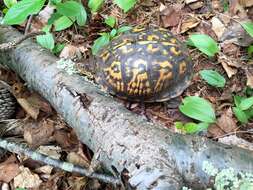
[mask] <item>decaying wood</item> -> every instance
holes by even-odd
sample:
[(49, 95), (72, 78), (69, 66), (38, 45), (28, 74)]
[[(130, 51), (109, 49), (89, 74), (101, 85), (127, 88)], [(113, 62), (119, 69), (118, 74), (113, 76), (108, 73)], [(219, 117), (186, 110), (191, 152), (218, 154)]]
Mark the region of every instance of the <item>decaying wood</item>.
[[(61, 114), (69, 125), (74, 128), (80, 140), (96, 153), (99, 152), (98, 160), (109, 170), (116, 175), (121, 175), (124, 171), (129, 177), (128, 184), (138, 189), (158, 189), (175, 190), (180, 189), (186, 183), (200, 189), (212, 185), (213, 181), (203, 172), (202, 167), (203, 162), (207, 161), (214, 164), (217, 168), (221, 169), (231, 167), (238, 171), (249, 172), (253, 172), (253, 153), (247, 150), (225, 145), (208, 140), (204, 137), (176, 134), (172, 133), (161, 125), (148, 122), (145, 118), (130, 112), (124, 106), (105, 94), (96, 86), (79, 76), (70, 76), (57, 68), (57, 58), (52, 55), (31, 41), (27, 40), (12, 50), (0, 53), (0, 57), (1, 63), (6, 65), (18, 73), (27, 83), (30, 87), (38, 92), (49, 101), (59, 114)], [(4, 43), (22, 36), (17, 31), (7, 27), (0, 27), (0, 43)]]

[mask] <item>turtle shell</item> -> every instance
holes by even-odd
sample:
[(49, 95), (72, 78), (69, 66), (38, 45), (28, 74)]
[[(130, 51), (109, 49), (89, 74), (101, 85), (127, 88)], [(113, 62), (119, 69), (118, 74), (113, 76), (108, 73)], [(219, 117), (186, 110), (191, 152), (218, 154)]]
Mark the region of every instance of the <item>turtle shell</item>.
[(189, 86), (191, 77), (193, 70), (193, 65), (186, 48), (180, 41), (167, 30), (162, 28), (135, 28), (121, 35), (110, 42), (110, 44), (99, 53), (96, 59), (98, 67), (98, 72), (97, 81), (108, 91), (112, 94), (130, 101), (157, 102), (162, 102), (178, 96)]

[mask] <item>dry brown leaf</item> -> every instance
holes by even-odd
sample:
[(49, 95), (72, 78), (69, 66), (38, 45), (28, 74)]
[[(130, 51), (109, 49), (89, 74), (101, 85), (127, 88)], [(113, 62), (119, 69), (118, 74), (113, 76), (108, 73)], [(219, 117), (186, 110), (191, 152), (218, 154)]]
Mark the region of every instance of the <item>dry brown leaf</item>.
[(36, 150), (40, 153), (43, 154), (48, 155), (53, 158), (56, 159), (60, 159), (61, 156), (60, 153), (62, 151), (61, 147), (57, 146), (41, 146)]
[(73, 150), (79, 142), (77, 137), (73, 131), (71, 132), (70, 132), (63, 130), (58, 130), (56, 131), (55, 131), (53, 136), (55, 141), (56, 141), (58, 145), (59, 145), (63, 148), (67, 149), (71, 149)]
[(235, 120), (233, 118), (233, 113), (231, 108), (229, 108), (224, 112), (223, 113), (219, 119), (218, 117), (217, 124), (221, 129), (227, 133), (234, 131), (237, 127)]
[(84, 166), (82, 167), (88, 168), (90, 165), (90, 161), (85, 157), (81, 156), (75, 152), (70, 152), (67, 157), (67, 161), (77, 165)]
[(28, 99), (22, 98), (17, 98), (17, 101), (21, 107), (25, 110), (27, 114), (31, 116), (32, 118), (36, 120), (39, 114), (39, 110), (40, 112), (39, 108), (35, 107), (26, 100)]
[(193, 10), (196, 10), (202, 7), (203, 7), (204, 3), (203, 1), (196, 1), (198, 2), (194, 2), (190, 4), (189, 3), (189, 7)]
[(81, 53), (78, 47), (74, 46), (69, 44), (68, 46), (67, 44), (61, 52), (59, 56), (60, 58), (69, 59), (74, 59), (78, 57), (81, 57)]
[(186, 15), (182, 20), (181, 28), (180, 29), (180, 33), (183, 33), (193, 28), (194, 28), (199, 25), (200, 21), (200, 20), (195, 17), (191, 15)]
[[(235, 74), (237, 73), (237, 68), (234, 68), (237, 64), (232, 62), (231, 59), (228, 59), (227, 56), (223, 55), (220, 55), (218, 58), (218, 60), (222, 65), (227, 74), (228, 77), (230, 78)], [(234, 67), (230, 67), (233, 66), (234, 66)]]
[(249, 7), (253, 6), (253, 0), (239, 0), (239, 4), (243, 6), (244, 7)]
[(69, 186), (70, 186), (69, 189), (80, 190), (84, 189), (84, 187), (86, 187), (88, 182), (88, 178), (86, 177), (81, 177), (71, 176), (67, 178)]
[(248, 87), (253, 88), (253, 69), (249, 68), (245, 68), (245, 70), (247, 78), (247, 86), (250, 86)]
[(20, 170), (19, 169), (19, 165), (15, 163), (2, 163), (0, 166), (0, 181), (8, 183), (15, 177), (19, 174)]
[(27, 101), (29, 101), (33, 106), (38, 108), (42, 111), (48, 114), (51, 114), (52, 113), (52, 109), (51, 106), (46, 100), (36, 93), (32, 93), (28, 98), (27, 96)]
[(52, 141), (53, 140), (52, 136), (55, 129), (54, 126), (53, 122), (47, 121), (48, 120), (44, 120), (39, 123), (32, 123), (27, 127), (24, 130), (24, 138), (28, 143), (29, 144), (34, 147), (38, 147), (40, 145), (46, 144)]
[(231, 135), (229, 136), (228, 136), (221, 138), (218, 139), (219, 142), (229, 145), (239, 146), (239, 147), (253, 151), (253, 144), (248, 142), (248, 141), (245, 140), (237, 137), (236, 135)]
[(208, 131), (209, 135), (211, 135), (213, 137), (217, 137), (225, 135), (225, 133), (220, 127), (215, 124), (213, 124), (208, 127)]
[(14, 187), (17, 188), (35, 188), (39, 186), (42, 182), (42, 181), (37, 174), (32, 173), (28, 168), (21, 166), (19, 168), (21, 172), (21, 173), (14, 178)]
[(218, 40), (219, 40), (226, 29), (225, 26), (218, 17), (213, 17), (211, 20), (212, 25), (212, 29), (215, 33), (218, 38)]
[(222, 9), (224, 9), (221, 1), (219, 0), (212, 0), (212, 7), (215, 11), (216, 10), (220, 12), (224, 10)]
[(40, 167), (35, 169), (36, 172), (38, 173), (42, 173), (50, 175), (52, 173), (53, 167), (48, 165), (45, 165)]
[(161, 12), (161, 18), (163, 26), (163, 27), (167, 28), (165, 27), (177, 26), (179, 24), (181, 16), (181, 11), (178, 11), (176, 10), (172, 7), (166, 7), (162, 9), (159, 10), (163, 10)]

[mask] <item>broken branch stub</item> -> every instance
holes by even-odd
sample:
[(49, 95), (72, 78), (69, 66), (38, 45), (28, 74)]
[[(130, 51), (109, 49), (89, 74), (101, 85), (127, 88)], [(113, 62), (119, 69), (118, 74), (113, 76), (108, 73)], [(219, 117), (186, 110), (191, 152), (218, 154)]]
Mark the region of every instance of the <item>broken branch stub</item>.
[[(47, 99), (56, 110), (75, 131), (81, 141), (89, 147), (94, 153), (99, 152), (98, 159), (102, 164), (106, 168), (116, 175), (120, 175), (126, 171), (129, 177), (128, 184), (137, 189), (158, 189), (175, 190), (180, 189), (186, 183), (195, 188), (204, 188), (213, 184), (211, 179), (202, 169), (203, 161), (210, 161), (216, 168), (221, 169), (231, 167), (238, 171), (251, 172), (253, 169), (253, 153), (247, 150), (225, 145), (208, 140), (205, 138), (197, 136), (174, 134), (160, 124), (147, 122), (145, 118), (130, 112), (125, 107), (103, 92), (95, 85), (87, 81), (83, 77), (76, 75), (70, 76), (57, 68), (57, 58), (31, 41), (27, 40), (12, 50), (5, 52), (0, 52), (0, 58), (1, 64), (5, 64), (10, 68), (17, 72), (27, 83), (30, 87), (40, 93), (43, 97)], [(1, 27), (0, 28), (0, 44), (22, 36), (15, 30), (9, 27)]]

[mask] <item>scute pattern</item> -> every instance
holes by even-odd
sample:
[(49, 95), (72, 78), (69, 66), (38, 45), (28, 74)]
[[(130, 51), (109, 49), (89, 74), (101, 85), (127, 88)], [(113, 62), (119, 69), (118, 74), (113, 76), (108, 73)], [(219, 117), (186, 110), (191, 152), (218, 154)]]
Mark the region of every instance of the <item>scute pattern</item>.
[(99, 70), (97, 80), (102, 86), (111, 93), (130, 101), (157, 102), (165, 101), (179, 95), (189, 86), (192, 73), (192, 62), (185, 46), (169, 32), (165, 29), (159, 28), (155, 28), (151, 29), (147, 28), (135, 28), (127, 33), (125, 33), (115, 39), (105, 48), (100, 53), (97, 58), (97, 62)]

